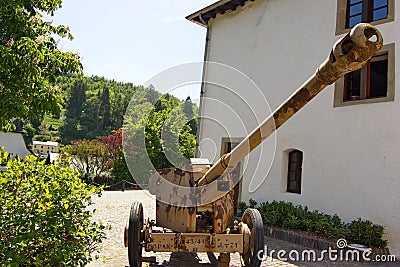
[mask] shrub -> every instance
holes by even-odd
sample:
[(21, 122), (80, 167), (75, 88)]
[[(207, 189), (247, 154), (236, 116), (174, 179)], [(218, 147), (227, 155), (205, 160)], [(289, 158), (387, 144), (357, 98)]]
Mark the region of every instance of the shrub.
[(253, 200), (255, 199), (250, 199), (249, 202), (249, 207), (252, 208), (256, 208), (257, 204), (258, 204), (257, 201)]
[(384, 227), (379, 225), (374, 224), (368, 220), (363, 220), (360, 218), (357, 220), (355, 220), (348, 224), (346, 226), (348, 230), (348, 238), (353, 241), (360, 244), (376, 246), (377, 247), (383, 248), (387, 246), (387, 240), (382, 240), (382, 236), (384, 232)]
[(341, 236), (337, 236), (337, 229), (341, 228), (342, 226), (341, 219), (336, 215), (333, 216), (325, 214), (320, 214), (315, 222), (315, 232), (320, 235), (329, 239), (336, 238), (341, 238)]
[(108, 148), (102, 141), (95, 139), (91, 140), (81, 140), (72, 142), (71, 144), (64, 147), (63, 151), (73, 158), (72, 164), (73, 164), (75, 168), (79, 170), (82, 176), (86, 178), (92, 178), (100, 175), (105, 172), (110, 170), (112, 163), (112, 159)]
[(244, 211), (248, 208), (247, 204), (244, 202), (239, 202), (238, 208), (240, 217), (242, 214), (243, 216)]
[[(87, 185), (80, 179), (78, 174), (71, 170), (68, 166), (58, 165), (45, 165), (43, 161), (39, 162), (31, 155), (26, 160), (16, 159), (7, 162), (6, 171), (0, 173), (0, 210), (1, 214), (0, 235), (0, 261), (6, 266), (84, 266), (93, 259), (92, 253), (99, 251), (99, 244), (105, 236), (105, 227), (100, 223), (91, 222), (90, 218), (94, 213), (87, 208), (92, 202), (91, 198), (92, 194), (100, 194), (101, 188)], [(7, 153), (0, 153), (3, 160)]]
[(345, 238), (350, 241), (365, 245), (379, 247), (386, 247), (388, 241), (381, 239), (384, 229), (381, 225), (376, 225), (369, 221), (363, 221), (360, 219), (347, 224), (343, 223), (339, 216), (320, 213), (317, 211), (309, 211), (307, 207), (295, 206), (291, 203), (282, 201), (280, 202), (274, 201), (270, 203), (266, 202), (261, 204), (259, 208), (264, 223), (271, 226), (276, 226), (291, 230), (300, 230), (314, 233), (324, 238), (333, 240), (334, 239)]

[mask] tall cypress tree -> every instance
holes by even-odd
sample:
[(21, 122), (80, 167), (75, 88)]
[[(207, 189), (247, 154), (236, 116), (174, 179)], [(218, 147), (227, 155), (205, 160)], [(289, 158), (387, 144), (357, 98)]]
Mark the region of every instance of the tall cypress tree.
[(80, 120), (83, 108), (83, 104), (85, 103), (86, 99), (86, 95), (87, 85), (82, 81), (84, 80), (76, 80), (71, 90), (69, 100), (67, 104), (66, 118), (75, 120), (79, 121)]
[(125, 106), (122, 95), (120, 92), (115, 92), (114, 95), (114, 103), (112, 103), (111, 122), (111, 127), (114, 129), (118, 129), (122, 127), (123, 122), (123, 118), (125, 111)]
[(100, 128), (101, 130), (105, 130), (111, 126), (111, 119), (110, 108), (110, 95), (108, 87), (106, 87), (103, 92), (101, 96), (100, 115)]
[(185, 115), (188, 121), (187, 125), (189, 125), (191, 129), (190, 132), (191, 134), (196, 135), (197, 129), (197, 118), (195, 118), (194, 110), (194, 106), (191, 100), (190, 96), (188, 96), (185, 101), (183, 105), (183, 112)]
[(86, 100), (86, 95), (87, 85), (81, 80), (76, 80), (71, 90), (69, 99), (66, 106), (67, 109), (65, 115), (65, 121), (64, 125), (60, 128), (62, 141), (64, 144), (69, 143), (74, 140), (81, 138), (80, 134), (78, 130), (78, 126), (80, 123), (84, 104)]

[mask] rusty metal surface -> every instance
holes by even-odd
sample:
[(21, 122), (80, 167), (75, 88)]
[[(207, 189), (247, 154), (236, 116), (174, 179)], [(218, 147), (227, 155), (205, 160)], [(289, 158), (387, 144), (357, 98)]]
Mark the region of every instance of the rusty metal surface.
[(232, 224), (233, 226), (234, 210), (234, 193), (232, 189), (230, 192), (226, 194), (221, 198), (214, 202), (212, 204), (214, 215), (214, 231), (217, 233), (222, 233), (228, 229)]
[[(158, 200), (156, 202), (156, 225), (163, 227), (179, 232), (186, 233), (198, 232), (203, 233), (222, 233), (233, 224), (234, 208), (234, 192), (232, 189), (230, 174), (215, 183), (211, 185), (211, 189), (197, 194), (199, 204), (202, 198), (213, 198), (216, 193), (223, 193), (222, 196), (215, 201), (208, 204), (196, 207), (185, 207), (184, 204), (188, 199), (186, 195), (182, 196), (178, 191), (179, 186), (189, 187), (191, 184), (193, 187), (193, 178), (196, 173), (192, 173), (188, 171), (178, 171), (174, 168), (157, 171), (150, 174), (149, 185), (150, 192), (158, 196), (160, 191), (164, 190), (160, 176), (168, 181), (177, 185), (176, 189), (169, 193), (168, 204)], [(202, 173), (197, 173), (197, 177), (201, 177)]]
[(178, 232), (187, 233), (196, 232), (196, 215), (195, 208), (191, 208), (174, 206), (158, 201), (157, 200), (156, 207), (156, 224), (159, 226), (171, 229)]
[(146, 251), (163, 252), (222, 252), (226, 253), (243, 252), (243, 234), (216, 234), (194, 233), (152, 233), (147, 237), (146, 244)]
[[(183, 207), (194, 206), (199, 206), (197, 205), (187, 205), (188, 202), (198, 203), (197, 198), (200, 197), (200, 191), (192, 190), (191, 195), (186, 194), (182, 194), (181, 188), (193, 188), (195, 185), (195, 181), (202, 177), (210, 167), (210, 164), (207, 164), (208, 160), (195, 159), (191, 159), (192, 163), (182, 168), (168, 168), (150, 172), (148, 187), (150, 193), (157, 196), (157, 200), (177, 206)], [(166, 188), (172, 189), (166, 192)]]
[(209, 169), (205, 175), (196, 182), (197, 186), (202, 186), (210, 183), (226, 172), (232, 169), (248, 154), (264, 140), (280, 127), (305, 105), (309, 102), (320, 92), (325, 88), (347, 73), (357, 70), (363, 67), (368, 60), (383, 46), (383, 39), (381, 34), (377, 28), (369, 24), (361, 23), (357, 25), (346, 35), (335, 44), (329, 56), (321, 65), (310, 79), (292, 94), (292, 96), (276, 109), (274, 113), (270, 116), (257, 128), (229, 153), (223, 156)]
[(179, 187), (193, 187), (195, 177), (197, 178), (204, 174), (204, 166), (193, 165), (188, 167), (188, 171), (183, 170), (176, 168), (169, 168), (151, 172), (149, 178), (149, 192), (157, 196), (161, 195), (161, 192), (165, 190), (163, 186), (163, 179), (176, 185), (171, 192), (168, 192), (168, 196), (167, 203), (157, 200), (156, 203), (156, 222), (158, 226), (160, 226), (171, 229), (178, 232), (196, 232), (196, 209), (192, 207), (185, 207), (186, 198), (181, 196), (178, 191)]
[(233, 191), (230, 191), (221, 198), (210, 204), (193, 208), (175, 206), (158, 201), (156, 203), (156, 225), (163, 227), (179, 232), (185, 233), (200, 232), (200, 233), (204, 232), (208, 233), (211, 232), (222, 233), (233, 224), (233, 212), (234, 210)]
[(174, 184), (182, 186), (189, 187), (194, 185), (194, 177), (190, 172), (181, 170), (182, 169), (176, 168), (165, 168), (167, 169), (163, 169), (155, 171), (150, 172), (149, 179), (149, 191), (153, 194), (155, 188), (158, 188), (157, 185), (160, 182), (158, 178), (160, 176), (170, 182)]

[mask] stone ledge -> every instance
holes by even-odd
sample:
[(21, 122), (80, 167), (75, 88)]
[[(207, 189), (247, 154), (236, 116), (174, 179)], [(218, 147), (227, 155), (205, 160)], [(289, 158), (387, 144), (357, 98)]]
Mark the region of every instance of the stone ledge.
[[(327, 250), (330, 248), (334, 249), (338, 249), (336, 242), (334, 242), (320, 238), (312, 236), (304, 232), (298, 231), (286, 230), (281, 228), (264, 225), (264, 232), (266, 236), (276, 239), (288, 242), (313, 249), (318, 250)], [(372, 252), (369, 258), (373, 258), (377, 255), (390, 255), (389, 248), (372, 248)], [(356, 249), (362, 251), (365, 249), (352, 248), (348, 248), (343, 250)]]

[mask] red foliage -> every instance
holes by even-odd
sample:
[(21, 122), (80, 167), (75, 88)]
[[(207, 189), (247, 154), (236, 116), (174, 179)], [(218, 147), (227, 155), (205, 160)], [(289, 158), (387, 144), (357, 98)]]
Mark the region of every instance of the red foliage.
[[(103, 136), (103, 139), (102, 137), (104, 143), (110, 151), (111, 154), (114, 158), (123, 154), (123, 131), (121, 130), (115, 130), (111, 135), (107, 136)], [(125, 147), (128, 151), (124, 151), (126, 152), (130, 152), (127, 154), (131, 155), (135, 155), (134, 156), (139, 154), (136, 150), (136, 149), (135, 145), (131, 142), (128, 143), (124, 143)]]
[(122, 130), (115, 130), (111, 135), (107, 136), (103, 136), (103, 141), (104, 143), (108, 148), (109, 149), (112, 156), (117, 156), (122, 150), (123, 149), (122, 144), (123, 137), (122, 132)]

